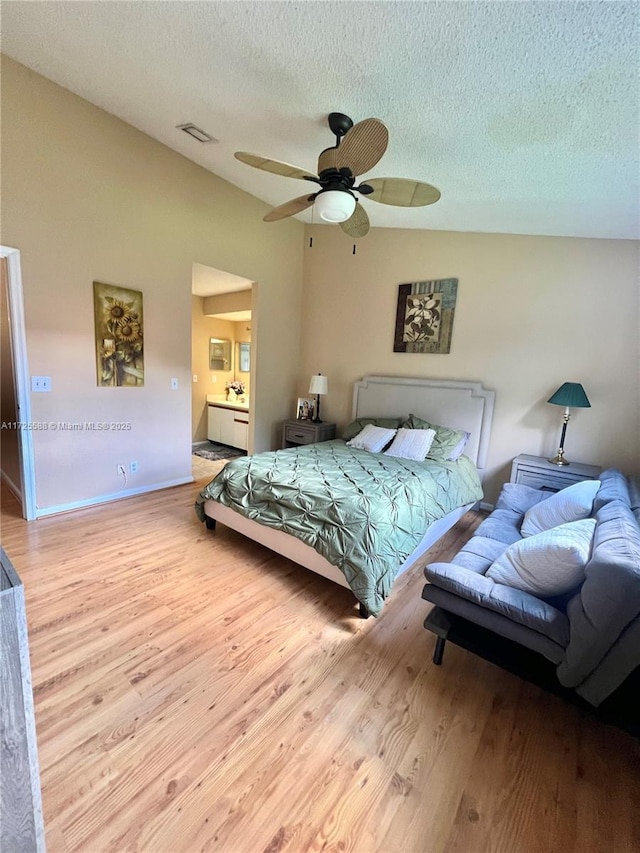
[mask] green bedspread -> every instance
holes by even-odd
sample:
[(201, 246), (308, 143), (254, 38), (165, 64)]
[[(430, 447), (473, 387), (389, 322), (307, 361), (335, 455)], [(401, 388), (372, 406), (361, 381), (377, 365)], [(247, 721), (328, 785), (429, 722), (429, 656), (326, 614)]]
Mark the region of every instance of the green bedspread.
[(196, 502), (197, 516), (204, 521), (203, 503), (208, 499), (213, 499), (262, 524), (285, 531), (306, 543), (343, 571), (347, 581), (358, 599), (375, 615), (379, 613), (400, 566), (418, 545), (430, 524), (457, 507), (476, 502), (483, 494), (477, 470), (465, 455), (455, 462), (413, 461), (350, 448), (341, 439), (305, 446), (233, 459), (200, 494)]

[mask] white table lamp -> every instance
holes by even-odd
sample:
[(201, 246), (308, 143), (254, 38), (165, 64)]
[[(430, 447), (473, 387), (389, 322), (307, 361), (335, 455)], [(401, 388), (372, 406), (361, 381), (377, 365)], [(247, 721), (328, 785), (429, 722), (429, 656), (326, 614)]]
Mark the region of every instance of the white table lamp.
[(316, 402), (315, 415), (312, 420), (316, 423), (322, 423), (320, 416), (320, 396), (328, 394), (328, 382), (327, 377), (321, 374), (312, 375), (309, 388), (309, 394), (316, 394)]

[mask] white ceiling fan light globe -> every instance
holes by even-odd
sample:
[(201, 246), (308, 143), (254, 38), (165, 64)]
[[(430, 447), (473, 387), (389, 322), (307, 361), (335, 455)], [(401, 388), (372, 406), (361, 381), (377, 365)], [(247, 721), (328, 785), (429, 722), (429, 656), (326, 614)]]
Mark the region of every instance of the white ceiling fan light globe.
[(332, 223), (338, 223), (348, 220), (352, 215), (355, 210), (356, 204), (356, 199), (351, 193), (345, 190), (324, 190), (317, 195), (314, 206), (320, 218), (324, 221)]

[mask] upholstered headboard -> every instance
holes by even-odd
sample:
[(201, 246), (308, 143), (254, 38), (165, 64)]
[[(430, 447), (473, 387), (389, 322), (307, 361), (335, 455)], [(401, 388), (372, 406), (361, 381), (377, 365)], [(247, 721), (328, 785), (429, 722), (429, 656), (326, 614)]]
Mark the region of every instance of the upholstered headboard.
[(407, 416), (411, 413), (433, 423), (468, 431), (471, 437), (464, 452), (481, 470), (485, 467), (489, 445), (495, 397), (495, 392), (484, 389), (480, 382), (382, 376), (366, 376), (354, 384), (352, 418), (369, 417)]

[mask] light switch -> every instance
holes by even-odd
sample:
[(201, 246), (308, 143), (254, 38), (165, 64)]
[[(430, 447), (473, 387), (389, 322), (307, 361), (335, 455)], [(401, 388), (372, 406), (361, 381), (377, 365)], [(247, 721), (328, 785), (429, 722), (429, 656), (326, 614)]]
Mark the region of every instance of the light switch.
[(51, 392), (51, 378), (47, 376), (31, 376), (31, 388), (32, 392)]
[(196, 383), (198, 382), (198, 376), (195, 374), (193, 374), (193, 382)]
[(178, 389), (178, 378), (174, 377), (171, 380), (171, 387), (174, 391)]

